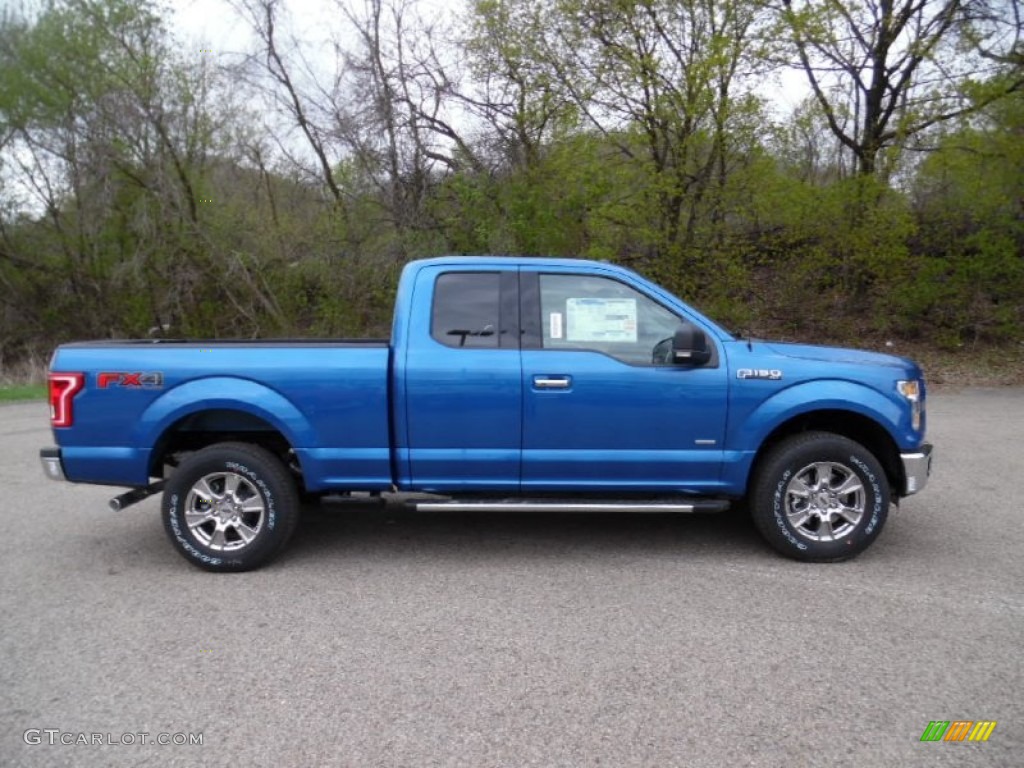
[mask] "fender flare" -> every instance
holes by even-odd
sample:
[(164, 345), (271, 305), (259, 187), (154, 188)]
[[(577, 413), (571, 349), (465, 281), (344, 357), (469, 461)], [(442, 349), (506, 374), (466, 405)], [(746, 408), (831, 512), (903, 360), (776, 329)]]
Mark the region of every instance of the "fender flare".
[(775, 393), (760, 403), (738, 424), (730, 427), (727, 439), (728, 445), (736, 447), (731, 452), (735, 460), (724, 467), (723, 482), (738, 490), (747, 488), (755, 459), (760, 453), (767, 438), (782, 425), (798, 417), (821, 411), (845, 411), (868, 419), (881, 427), (898, 450), (901, 442), (900, 437), (906, 427), (904, 423), (905, 410), (894, 400), (866, 385), (846, 380), (818, 380), (798, 384)]
[(215, 376), (191, 380), (165, 392), (148, 406), (136, 422), (131, 438), (133, 445), (148, 446), (152, 451), (170, 427), (185, 417), (208, 410), (235, 410), (263, 419), (281, 433), (293, 448), (317, 444), (315, 429), (306, 416), (289, 400), (273, 389), (248, 379), (226, 376)]
[(799, 384), (780, 391), (760, 403), (729, 436), (731, 445), (752, 446), (761, 446), (764, 440), (779, 426), (796, 417), (817, 411), (830, 410), (848, 411), (866, 417), (883, 427), (896, 445), (900, 444), (901, 426), (905, 411), (895, 400), (886, 397), (876, 390), (866, 385), (845, 380), (819, 380)]

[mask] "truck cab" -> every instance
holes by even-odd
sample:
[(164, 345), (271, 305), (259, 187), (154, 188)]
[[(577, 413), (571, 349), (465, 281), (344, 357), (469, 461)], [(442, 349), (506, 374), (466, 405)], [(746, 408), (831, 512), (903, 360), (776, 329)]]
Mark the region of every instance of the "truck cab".
[[(721, 469), (728, 410), (729, 379), (722, 345), (730, 336), (709, 321), (669, 298), (638, 276), (602, 263), (547, 260), (487, 263), (477, 259), (450, 259), (410, 265), (407, 279), (413, 300), (403, 303), (411, 312), (396, 314), (395, 366), (399, 486), (434, 491), (564, 492), (629, 491), (709, 494), (722, 492)], [(686, 324), (707, 354), (675, 361), (670, 354), (675, 335)]]

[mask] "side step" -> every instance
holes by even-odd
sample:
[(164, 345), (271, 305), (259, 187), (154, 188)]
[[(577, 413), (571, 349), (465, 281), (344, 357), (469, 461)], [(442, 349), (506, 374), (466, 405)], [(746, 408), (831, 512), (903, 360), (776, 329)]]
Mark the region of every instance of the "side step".
[(703, 499), (690, 501), (668, 500), (634, 501), (630, 500), (606, 501), (598, 500), (570, 501), (548, 500), (501, 499), (495, 500), (485, 500), (411, 501), (412, 506), (418, 511), (433, 512), (453, 511), (458, 512), (543, 512), (556, 513), (560, 512), (669, 513), (712, 513), (726, 511), (731, 504), (726, 500), (714, 499)]

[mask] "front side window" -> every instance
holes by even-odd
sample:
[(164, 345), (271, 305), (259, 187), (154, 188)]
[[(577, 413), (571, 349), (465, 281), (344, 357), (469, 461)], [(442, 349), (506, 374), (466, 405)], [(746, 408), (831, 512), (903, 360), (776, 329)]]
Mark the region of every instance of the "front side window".
[(580, 275), (541, 275), (539, 279), (542, 333), (542, 344), (545, 349), (580, 349), (601, 352), (629, 364), (647, 365), (663, 362), (664, 341), (673, 337), (681, 322), (680, 318), (650, 298), (628, 286), (609, 278)]
[(462, 348), (499, 348), (500, 308), (500, 274), (496, 272), (482, 273), (454, 272), (440, 275), (435, 282), (431, 327), (431, 334), (434, 339), (448, 346)]

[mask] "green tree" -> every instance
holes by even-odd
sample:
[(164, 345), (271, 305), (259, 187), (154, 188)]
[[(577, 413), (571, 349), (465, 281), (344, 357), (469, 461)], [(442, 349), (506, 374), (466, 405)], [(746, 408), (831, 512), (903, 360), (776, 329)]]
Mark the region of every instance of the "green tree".
[(701, 217), (718, 215), (713, 198), (727, 176), (730, 153), (730, 128), (757, 115), (757, 100), (737, 96), (738, 72), (756, 68), (758, 15), (753, 5), (729, 0), (647, 0), (635, 3), (606, 3), (587, 0), (564, 0), (559, 6), (560, 48), (553, 54), (562, 57), (559, 66), (563, 85), (587, 121), (616, 145), (630, 160), (647, 168), (650, 178), (643, 207), (655, 212), (646, 255), (653, 268), (692, 274), (698, 265), (694, 255)]
[(946, 345), (1017, 338), (1024, 330), (1024, 95), (1020, 93), (987, 107), (980, 116), (941, 137), (937, 149), (920, 164), (912, 191), (914, 207), (920, 224), (916, 246), (923, 257), (914, 290), (903, 291), (920, 322), (905, 330), (917, 332), (928, 326)]
[[(855, 157), (860, 175), (891, 172), (894, 163), (879, 165), (885, 150), (904, 145), (938, 124), (964, 116), (1024, 86), (1024, 70), (1020, 66), (1022, 28), (1018, 0), (882, 0), (866, 3), (850, 0), (771, 0), (800, 68), (804, 73), (832, 133)], [(1013, 72), (1009, 77), (995, 78), (1008, 69)], [(979, 99), (979, 84), (985, 89)]]
[(181, 51), (153, 6), (143, 0), (65, 0), (49, 3), (35, 18), (6, 17), (0, 41), (0, 134), (8, 137), (6, 156), (14, 172), (4, 189), (21, 191), (23, 202), (7, 216), (3, 227), (5, 300), (18, 307), (25, 338), (79, 335), (143, 334), (152, 327), (173, 326), (177, 333), (230, 332), (245, 324), (258, 325), (258, 314), (275, 315), (274, 303), (266, 290), (210, 239), (208, 225), (217, 210), (212, 193), (211, 164), (232, 101), (220, 87), (218, 70), (198, 51)]

